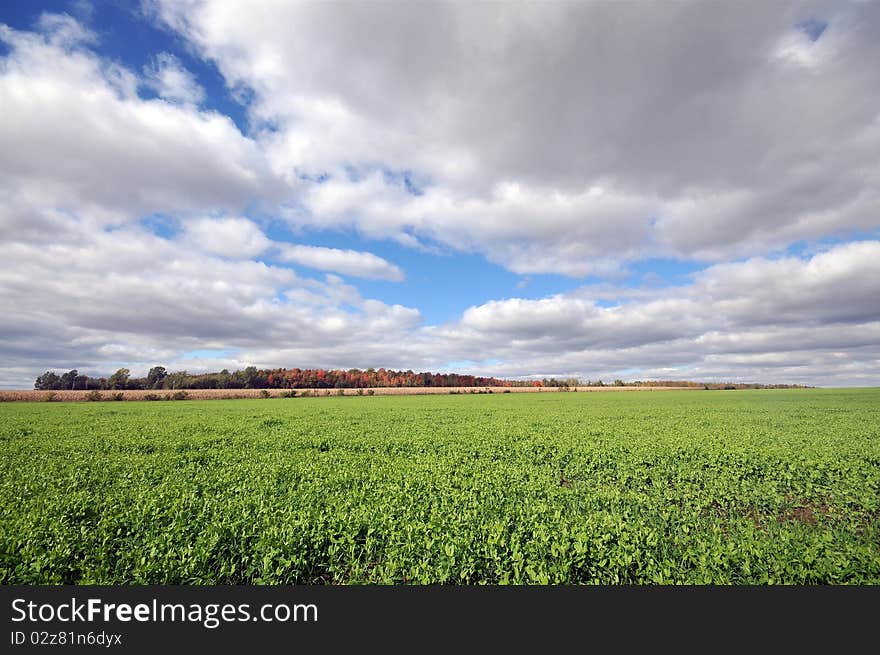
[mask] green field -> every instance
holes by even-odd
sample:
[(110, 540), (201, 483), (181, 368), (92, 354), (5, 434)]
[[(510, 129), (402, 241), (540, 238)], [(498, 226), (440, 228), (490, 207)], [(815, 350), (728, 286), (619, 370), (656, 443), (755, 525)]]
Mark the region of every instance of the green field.
[(119, 403), (7, 403), (0, 405), (0, 495), (1, 583), (201, 584), (382, 583), (880, 583), (880, 389), (509, 394)]

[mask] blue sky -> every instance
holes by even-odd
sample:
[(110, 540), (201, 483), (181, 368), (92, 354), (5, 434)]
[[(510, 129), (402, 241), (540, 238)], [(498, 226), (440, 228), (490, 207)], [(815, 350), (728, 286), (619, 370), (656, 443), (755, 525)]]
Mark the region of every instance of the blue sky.
[[(172, 33), (145, 19), (141, 7), (136, 3), (119, 0), (100, 0), (96, 2), (80, 2), (76, 0), (64, 0), (44, 1), (36, 0), (32, 2), (6, 3), (0, 8), (0, 19), (9, 26), (21, 30), (33, 29), (42, 13), (66, 13), (83, 21), (95, 31), (100, 41), (99, 50), (105, 57), (137, 70), (149, 65), (158, 53), (169, 52), (178, 57), (195, 76), (206, 91), (204, 106), (229, 116), (243, 132), (248, 129), (245, 107), (225, 85), (221, 74), (212, 63), (191, 54), (184, 41)], [(145, 87), (138, 91), (145, 97), (156, 97), (156, 93)]]
[[(461, 5), (244, 4), (222, 0), (121, 2), (74, 1), (6, 3), (0, 7), (0, 70), (8, 130), (0, 134), (3, 157), (4, 235), (9, 252), (0, 289), (17, 312), (7, 319), (2, 386), (21, 386), (36, 369), (74, 367), (100, 373), (119, 365), (201, 368), (245, 366), (393, 366), (511, 376), (658, 377), (847, 384), (876, 383), (879, 310), (871, 280), (878, 240), (878, 102), (875, 40), (869, 28), (879, 21), (873, 5), (776, 3), (757, 12), (734, 7), (704, 13), (699, 4), (611, 6), (601, 3), (527, 8), (501, 4), (482, 14)], [(46, 270), (59, 256), (71, 263), (66, 280), (51, 284)], [(64, 307), (68, 322), (58, 334), (40, 307)]]

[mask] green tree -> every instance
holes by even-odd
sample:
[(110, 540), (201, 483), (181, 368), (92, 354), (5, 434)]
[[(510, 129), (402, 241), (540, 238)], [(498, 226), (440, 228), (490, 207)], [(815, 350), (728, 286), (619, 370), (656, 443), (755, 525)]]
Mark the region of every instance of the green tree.
[(118, 390), (127, 388), (130, 375), (130, 370), (126, 368), (119, 368), (108, 380), (107, 385), (109, 389)]
[(61, 388), (67, 390), (76, 388), (75, 387), (76, 378), (79, 376), (77, 369), (73, 369), (63, 374), (60, 379)]
[(162, 384), (162, 388), (171, 389), (182, 389), (188, 387), (189, 377), (187, 371), (178, 371), (167, 375)]
[(155, 366), (150, 369), (146, 378), (148, 387), (154, 389), (161, 388), (163, 380), (167, 377), (168, 374), (164, 366)]
[(265, 388), (268, 384), (267, 376), (265, 375), (254, 366), (249, 366), (242, 371), (241, 374), (244, 388)]
[(60, 389), (61, 379), (57, 374), (51, 371), (47, 371), (42, 375), (38, 376), (35, 381), (34, 388), (37, 390), (56, 390)]

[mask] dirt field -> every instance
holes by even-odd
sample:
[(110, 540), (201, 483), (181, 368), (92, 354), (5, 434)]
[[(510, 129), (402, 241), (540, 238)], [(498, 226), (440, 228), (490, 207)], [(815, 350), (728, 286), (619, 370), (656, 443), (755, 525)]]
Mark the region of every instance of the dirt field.
[[(226, 399), (247, 398), (284, 397), (291, 392), (295, 392), (297, 397), (312, 396), (398, 395), (516, 393), (557, 393), (565, 390), (557, 387), (385, 387), (368, 389), (260, 389), (208, 389), (186, 390), (186, 399)], [(0, 390), (0, 402), (25, 401), (76, 401), (99, 400), (169, 400), (181, 390), (151, 390), (99, 391), (100, 398), (92, 396), (90, 391), (68, 391)], [(617, 387), (613, 386), (593, 387), (582, 386), (568, 390), (582, 392), (618, 392), (647, 390), (652, 391), (702, 389), (702, 387)]]

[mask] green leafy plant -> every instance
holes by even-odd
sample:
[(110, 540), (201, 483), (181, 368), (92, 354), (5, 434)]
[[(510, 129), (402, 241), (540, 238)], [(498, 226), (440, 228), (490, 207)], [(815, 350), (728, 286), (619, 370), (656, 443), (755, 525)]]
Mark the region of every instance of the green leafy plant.
[(264, 403), (258, 398), (155, 405), (138, 402), (64, 405), (29, 402), (0, 404), (0, 508), (0, 584), (596, 584), (880, 584), (880, 390), (828, 389), (701, 394), (689, 391), (563, 394), (459, 395), (304, 398), (296, 403)]

